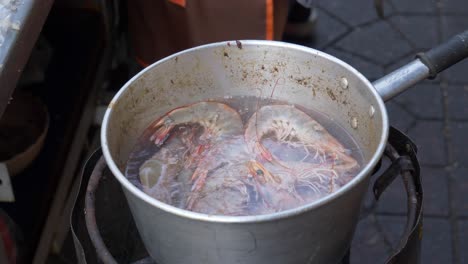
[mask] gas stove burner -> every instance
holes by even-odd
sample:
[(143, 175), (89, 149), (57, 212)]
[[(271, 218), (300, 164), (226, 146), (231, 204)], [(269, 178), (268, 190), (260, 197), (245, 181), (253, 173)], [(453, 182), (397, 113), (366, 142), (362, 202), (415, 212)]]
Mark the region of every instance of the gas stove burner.
[[(128, 206), (119, 184), (107, 167), (99, 149), (89, 159), (83, 170), (81, 187), (72, 213), (71, 226), (77, 254), (78, 263), (116, 263), (157, 264), (149, 256), (142, 242)], [(385, 263), (419, 263), (422, 222), (422, 191), (420, 182), (419, 165), (416, 156), (416, 147), (410, 139), (392, 127), (389, 139), (384, 155), (391, 161), (391, 165), (381, 174), (377, 176), (373, 188), (374, 194), (377, 200), (386, 188), (398, 176), (402, 177), (408, 197), (408, 207), (407, 224), (397, 249)], [(350, 250), (338, 264), (350, 264)]]

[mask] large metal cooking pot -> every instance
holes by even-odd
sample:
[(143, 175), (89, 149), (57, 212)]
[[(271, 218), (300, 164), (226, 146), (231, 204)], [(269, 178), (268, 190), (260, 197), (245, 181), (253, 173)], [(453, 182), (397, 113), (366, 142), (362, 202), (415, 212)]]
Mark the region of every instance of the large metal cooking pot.
[[(122, 186), (141, 237), (152, 258), (162, 264), (215, 264), (224, 263), (273, 264), (336, 263), (343, 257), (350, 245), (358, 219), (359, 210), (368, 186), (370, 175), (382, 155), (387, 139), (389, 125), (384, 101), (419, 81), (444, 69), (468, 55), (468, 31), (459, 35), (444, 45), (422, 55), (411, 63), (372, 84), (361, 73), (339, 59), (311, 48), (280, 42), (250, 40), (215, 43), (194, 48), (178, 53), (157, 62), (146, 68), (125, 84), (110, 103), (103, 122), (101, 138), (103, 152), (108, 165)], [(364, 152), (364, 163), (361, 172), (349, 183), (334, 193), (310, 204), (274, 214), (236, 217), (230, 216), (213, 216), (183, 210), (155, 200), (133, 185), (126, 179), (123, 173), (127, 158), (138, 137), (155, 118), (176, 107), (207, 99), (224, 98), (228, 96), (269, 96), (274, 88), (273, 99), (283, 100), (323, 112), (350, 132)]]

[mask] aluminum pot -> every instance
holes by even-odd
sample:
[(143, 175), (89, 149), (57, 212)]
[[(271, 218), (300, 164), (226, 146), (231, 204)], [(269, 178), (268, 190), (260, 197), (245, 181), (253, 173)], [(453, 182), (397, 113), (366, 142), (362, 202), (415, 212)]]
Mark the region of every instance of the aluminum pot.
[[(371, 172), (381, 157), (387, 140), (389, 125), (384, 101), (419, 81), (455, 63), (468, 53), (468, 49), (446, 63), (440, 64), (435, 52), (430, 52), (402, 68), (372, 84), (357, 70), (337, 58), (316, 50), (297, 45), (280, 42), (247, 40), (215, 43), (186, 50), (163, 59), (146, 68), (126, 83), (109, 104), (103, 123), (101, 138), (104, 157), (112, 172), (121, 184), (141, 237), (151, 257), (160, 264), (217, 264), (221, 263), (272, 264), (336, 263), (344, 256), (350, 245), (357, 222), (362, 201), (367, 189)], [(348, 131), (362, 148), (364, 163), (360, 172), (352, 181), (334, 193), (307, 205), (274, 214), (251, 216), (213, 216), (183, 210), (155, 200), (129, 182), (123, 174), (125, 164), (137, 139), (149, 124), (157, 117), (176, 107), (203, 100), (239, 96), (271, 95), (273, 98), (304, 106), (325, 113)], [(463, 36), (467, 41), (468, 31)]]

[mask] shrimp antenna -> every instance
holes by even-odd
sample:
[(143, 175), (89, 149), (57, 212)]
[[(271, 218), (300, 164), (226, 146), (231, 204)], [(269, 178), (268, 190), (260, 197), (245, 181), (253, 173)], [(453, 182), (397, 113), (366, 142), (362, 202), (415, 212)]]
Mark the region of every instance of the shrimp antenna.
[(256, 142), (260, 143), (259, 137), (258, 134), (258, 116), (260, 105), (260, 101), (262, 97), (263, 91), (262, 89), (258, 89), (260, 94), (259, 95), (256, 103), (255, 116), (255, 126)]
[(284, 84), (284, 79), (285, 78), (281, 77), (277, 79), (274, 86), (273, 87), (272, 92), (271, 90), (270, 99), (269, 97), (270, 103), (271, 103), (274, 93), (275, 92), (280, 80), (282, 80)]
[[(257, 100), (256, 111), (257, 114), (255, 116), (255, 126), (256, 140), (259, 144), (260, 142), (260, 140), (258, 134), (258, 112), (260, 104), (260, 101), (262, 97), (263, 90), (259, 88), (260, 92), (259, 99)], [(282, 77), (281, 77), (276, 80), (269, 97), (269, 103), (272, 103), (272, 99), (278, 85), (281, 80), (284, 82), (284, 78)]]

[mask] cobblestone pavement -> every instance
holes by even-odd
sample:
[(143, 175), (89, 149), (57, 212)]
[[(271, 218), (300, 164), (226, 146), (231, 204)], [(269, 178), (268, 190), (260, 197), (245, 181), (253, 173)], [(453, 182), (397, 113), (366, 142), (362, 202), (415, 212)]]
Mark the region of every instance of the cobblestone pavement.
[[(468, 263), (468, 149), (468, 60), (449, 69), (432, 81), (424, 81), (405, 93), (387, 103), (391, 124), (408, 134), (419, 147), (419, 157), (422, 167), (422, 177), (425, 194), (424, 207), (424, 230), (422, 248), (422, 263)], [(329, 53), (347, 62), (359, 70), (372, 81), (406, 63), (412, 60), (417, 52), (423, 51), (468, 28), (468, 0), (385, 0), (385, 19), (378, 19), (371, 0), (316, 0), (319, 15), (315, 41), (301, 43)], [(399, 237), (405, 222), (406, 211), (405, 192), (402, 182), (395, 182), (377, 204), (373, 203), (372, 193), (368, 193), (365, 208), (373, 208), (370, 212), (362, 215), (353, 244), (351, 255), (352, 263), (382, 263), (391, 251)]]

